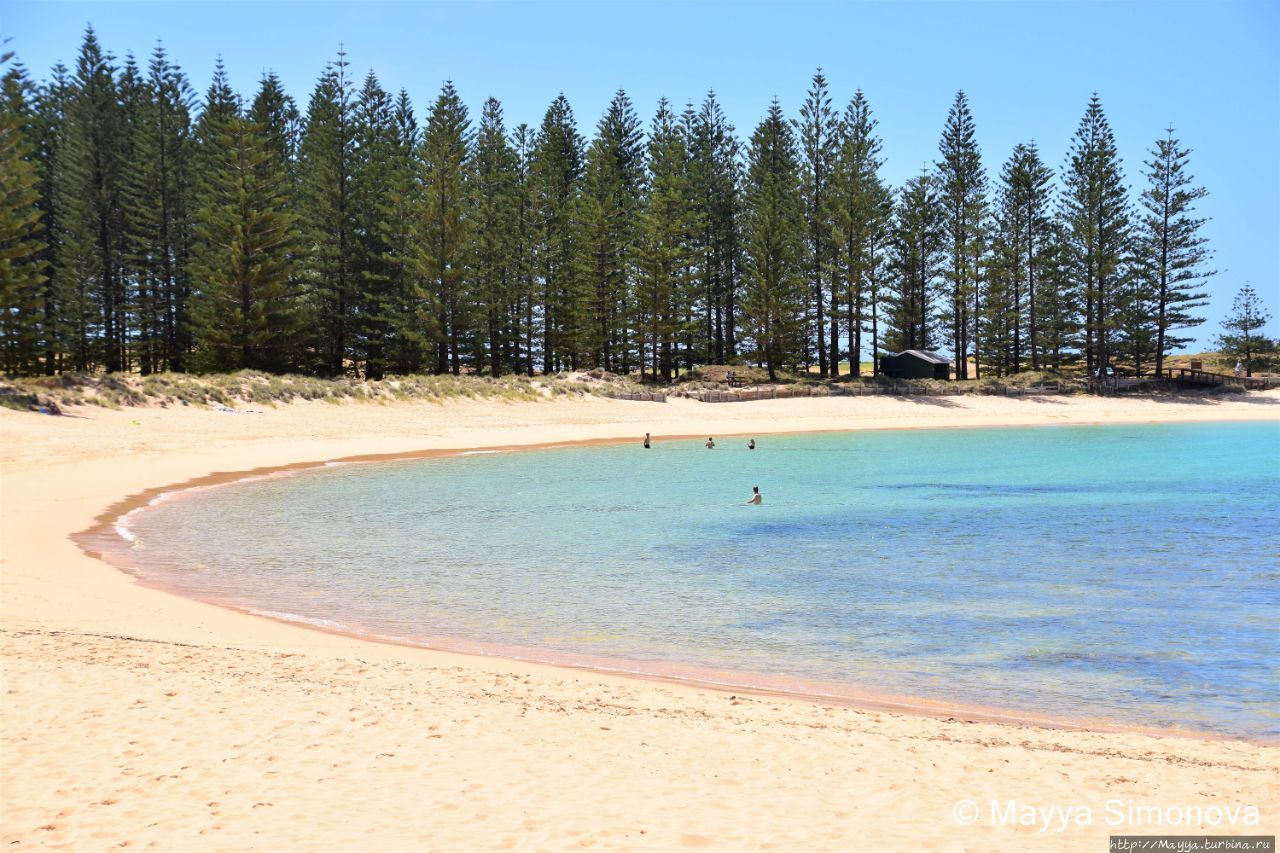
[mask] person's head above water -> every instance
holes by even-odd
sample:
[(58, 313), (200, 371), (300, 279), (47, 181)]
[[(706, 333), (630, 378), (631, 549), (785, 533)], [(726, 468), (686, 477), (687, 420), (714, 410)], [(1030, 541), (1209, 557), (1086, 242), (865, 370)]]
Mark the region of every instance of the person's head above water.
[(753, 486), (753, 493), (759, 493), (759, 487), (757, 486)]

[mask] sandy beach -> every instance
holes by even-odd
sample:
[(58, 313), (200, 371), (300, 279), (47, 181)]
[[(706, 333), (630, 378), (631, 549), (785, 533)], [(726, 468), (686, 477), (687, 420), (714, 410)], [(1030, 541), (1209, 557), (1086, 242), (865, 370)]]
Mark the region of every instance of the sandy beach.
[(1202, 420), (1280, 420), (1280, 391), (1219, 398), (813, 398), (718, 405), (676, 399), (664, 404), (584, 398), (532, 403), (480, 402), (242, 406), (238, 413), (191, 407), (110, 410), (82, 406), (59, 418), (0, 410), (0, 624), (4, 698), (0, 728), (0, 841), (6, 848), (331, 849), (684, 848), (1031, 850), (1103, 850), (1111, 834), (1275, 835), (1280, 828), (1280, 747), (1228, 740), (1065, 729), (835, 706), (796, 699), (726, 692), (504, 660), (378, 644), (257, 618), (150, 589), (81, 550), (73, 539), (131, 496), (213, 475), (363, 456), (605, 439), (832, 430)]

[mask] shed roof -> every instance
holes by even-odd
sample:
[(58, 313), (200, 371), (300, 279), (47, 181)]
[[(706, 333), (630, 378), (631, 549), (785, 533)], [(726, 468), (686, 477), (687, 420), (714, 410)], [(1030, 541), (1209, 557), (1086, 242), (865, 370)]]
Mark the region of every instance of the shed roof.
[(950, 360), (934, 352), (913, 349), (897, 353), (898, 357), (905, 355), (911, 355), (930, 363), (939, 364), (950, 364)]

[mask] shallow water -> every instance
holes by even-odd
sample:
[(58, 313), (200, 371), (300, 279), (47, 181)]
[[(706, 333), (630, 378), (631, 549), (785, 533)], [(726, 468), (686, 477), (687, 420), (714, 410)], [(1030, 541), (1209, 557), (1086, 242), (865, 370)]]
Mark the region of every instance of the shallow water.
[[(536, 650), (547, 659), (579, 655), (648, 673), (679, 663), (706, 671), (752, 673), (1063, 716), (1273, 738), (1280, 734), (1280, 424), (1208, 423), (1202, 424), (845, 433), (758, 437), (757, 451), (729, 438), (708, 452), (699, 441), (462, 455), (439, 459), (337, 466), (183, 493), (127, 518), (134, 564), (145, 578), (194, 596), (330, 627), (429, 644), (440, 639)], [(754, 484), (761, 487), (763, 506), (744, 506)]]

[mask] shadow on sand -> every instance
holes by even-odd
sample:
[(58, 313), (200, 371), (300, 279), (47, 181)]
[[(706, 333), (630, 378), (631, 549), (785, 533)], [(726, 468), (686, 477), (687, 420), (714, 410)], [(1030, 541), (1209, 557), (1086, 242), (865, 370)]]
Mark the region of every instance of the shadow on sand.
[(1270, 406), (1280, 406), (1280, 396), (1269, 395), (1265, 392), (1247, 392), (1231, 394), (1199, 394), (1195, 393), (1173, 394), (1131, 395), (1137, 399), (1143, 399), (1158, 403), (1173, 404), (1185, 404), (1211, 406), (1239, 402), (1253, 405)]
[(894, 394), (889, 396), (896, 400), (913, 403), (944, 408), (960, 408), (960, 405), (950, 398), (933, 396), (920, 395)]

